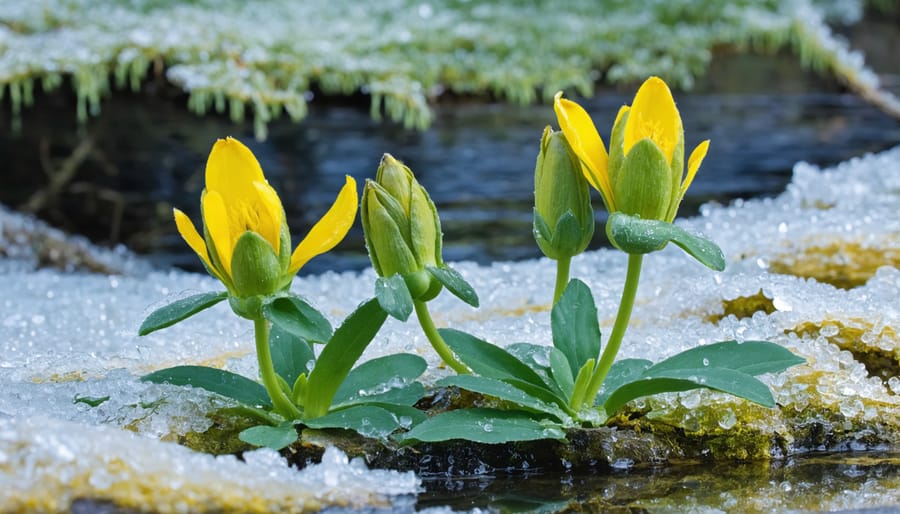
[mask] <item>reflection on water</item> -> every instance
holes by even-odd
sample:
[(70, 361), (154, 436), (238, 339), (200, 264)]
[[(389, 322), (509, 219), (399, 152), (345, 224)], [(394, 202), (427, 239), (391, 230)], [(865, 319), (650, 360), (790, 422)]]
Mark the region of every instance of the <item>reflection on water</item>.
[(900, 454), (833, 454), (790, 458), (783, 461), (759, 462), (698, 463), (662, 466), (658, 468), (621, 470), (607, 474), (585, 475), (529, 474), (526, 481), (521, 473), (516, 475), (492, 474), (461, 478), (431, 477), (424, 480), (425, 492), (419, 495), (418, 507), (445, 506), (460, 510), (478, 508), (504, 512), (808, 512), (872, 509), (864, 512), (896, 512), (896, 492), (900, 486)]
[[(170, 210), (176, 205), (198, 221), (204, 162), (215, 138), (232, 135), (246, 141), (260, 160), (268, 178), (281, 195), (296, 242), (329, 206), (348, 173), (360, 180), (373, 176), (381, 155), (387, 151), (408, 164), (429, 191), (440, 211), (445, 237), (444, 259), (486, 262), (540, 256), (531, 236), (533, 169), (542, 128), (556, 120), (549, 105), (527, 107), (450, 99), (437, 106), (434, 126), (422, 133), (372, 121), (364, 104), (312, 105), (309, 117), (298, 125), (285, 120), (272, 124), (267, 142), (252, 141), (252, 127), (236, 125), (220, 116), (195, 117), (183, 108), (184, 97), (150, 83), (142, 95), (119, 94), (104, 103), (101, 115), (79, 130), (72, 115), (72, 100), (63, 93), (36, 99), (36, 105), (25, 114), (22, 134), (0, 133), (0, 154), (5, 157), (6, 174), (0, 202), (15, 207), (28, 206), (51, 223), (101, 242), (122, 242), (159, 264), (200, 270), (200, 263), (176, 233)], [(712, 140), (711, 149), (680, 210), (680, 215), (693, 215), (701, 203), (780, 193), (788, 181), (792, 165), (799, 160), (825, 165), (895, 145), (900, 139), (900, 124), (852, 95), (836, 93), (804, 93), (783, 87), (771, 93), (675, 93), (684, 121), (688, 149), (707, 137)], [(368, 266), (359, 223), (335, 252), (313, 260), (302, 273), (319, 273), (328, 269), (358, 269)], [(582, 103), (606, 132), (620, 105), (631, 100), (633, 90), (617, 92), (605, 91)], [(604, 245), (603, 230), (598, 230), (592, 247)], [(599, 222), (606, 216), (595, 193)], [(8, 114), (1, 111), (0, 123), (8, 127)], [(730, 78), (728, 67), (713, 76)]]

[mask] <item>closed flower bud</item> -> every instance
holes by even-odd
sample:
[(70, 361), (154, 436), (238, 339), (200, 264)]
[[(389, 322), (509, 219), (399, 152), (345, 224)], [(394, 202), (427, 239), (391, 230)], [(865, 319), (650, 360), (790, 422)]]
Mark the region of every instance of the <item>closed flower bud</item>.
[(374, 267), (379, 276), (386, 277), (398, 274), (403, 276), (413, 298), (421, 300), (431, 299), (440, 292), (441, 286), (424, 268), (441, 266), (441, 230), (436, 208), (425, 190), (417, 181), (409, 168), (386, 153), (378, 168), (375, 181), (367, 180), (362, 197), (362, 219), (368, 251)]
[(582, 173), (579, 159), (571, 149), (563, 133), (559, 131), (555, 132), (546, 126), (542, 136), (540, 150), (535, 169), (535, 188), (534, 237), (543, 254), (553, 259), (569, 258), (583, 252), (590, 242), (594, 231), (594, 220), (590, 197), (589, 185)]

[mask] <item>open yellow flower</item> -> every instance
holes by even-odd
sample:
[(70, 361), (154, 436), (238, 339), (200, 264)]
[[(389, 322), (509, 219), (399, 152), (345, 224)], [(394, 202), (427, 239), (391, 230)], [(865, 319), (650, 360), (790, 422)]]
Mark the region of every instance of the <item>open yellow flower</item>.
[(684, 137), (682, 121), (668, 86), (659, 77), (650, 77), (640, 87), (631, 106), (621, 106), (613, 126), (609, 154), (588, 113), (576, 103), (562, 98), (562, 92), (555, 94), (554, 109), (561, 128), (573, 150), (581, 161), (583, 173), (591, 185), (600, 192), (609, 213), (620, 211), (646, 219), (653, 219), (671, 222), (708, 149), (709, 141), (703, 141), (695, 148), (688, 159), (686, 176), (684, 172)]
[(200, 235), (190, 219), (180, 210), (174, 208), (174, 216), (178, 230), (186, 242), (198, 255), (210, 273), (225, 284), (230, 294), (241, 298), (271, 294), (288, 288), (296, 272), (313, 257), (328, 251), (344, 238), (355, 219), (358, 203), (356, 183), (349, 175), (331, 208), (314, 226), (293, 252), (283, 207), (276, 191), (267, 183), (260, 165), (250, 150), (237, 140), (230, 137), (216, 141), (206, 164), (206, 186), (201, 197), (204, 237)]

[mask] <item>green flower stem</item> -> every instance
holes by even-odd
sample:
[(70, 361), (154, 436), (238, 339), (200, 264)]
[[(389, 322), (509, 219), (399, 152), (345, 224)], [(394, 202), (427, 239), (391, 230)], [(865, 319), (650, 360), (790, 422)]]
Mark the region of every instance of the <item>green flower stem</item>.
[(452, 351), (440, 335), (428, 310), (426, 302), (418, 300), (414, 300), (414, 305), (417, 316), (423, 331), (433, 347), (444, 362), (459, 374), (469, 374), (470, 370), (456, 358)]
[(615, 359), (629, 323), (636, 294), (642, 265), (643, 254), (629, 254), (626, 278), (613, 330), (591, 378), (584, 400), (591, 406)]
[(572, 257), (565, 257), (557, 260), (557, 270), (553, 304), (555, 305), (561, 297), (569, 281), (570, 267)]
[(279, 386), (270, 352), (269, 339), (270, 326), (269, 321), (262, 317), (258, 317), (254, 322), (256, 350), (262, 381), (273, 403), (275, 410), (289, 419), (298, 419), (302, 417), (302, 413)]

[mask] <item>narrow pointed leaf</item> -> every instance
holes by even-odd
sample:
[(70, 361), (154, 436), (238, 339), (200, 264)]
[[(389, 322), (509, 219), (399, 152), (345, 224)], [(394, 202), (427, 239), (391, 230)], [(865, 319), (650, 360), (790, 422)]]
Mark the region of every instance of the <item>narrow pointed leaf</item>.
[(701, 368), (699, 369), (679, 369), (661, 370), (650, 376), (645, 375), (638, 380), (622, 385), (609, 395), (604, 405), (607, 414), (611, 416), (626, 403), (634, 399), (659, 393), (681, 391), (702, 388), (725, 392), (770, 408), (776, 406), (768, 386), (752, 376), (735, 370), (719, 368)]
[(384, 439), (401, 426), (397, 415), (383, 408), (371, 405), (359, 405), (335, 411), (319, 417), (301, 421), (306, 427), (317, 429), (337, 428), (353, 430), (366, 437)]
[(413, 300), (406, 283), (402, 275), (398, 273), (386, 278), (380, 277), (376, 280), (375, 289), (375, 294), (380, 306), (391, 316), (398, 320), (405, 321), (409, 318), (413, 310)]
[(276, 373), (288, 384), (294, 384), (300, 375), (309, 372), (307, 368), (310, 361), (314, 361), (315, 356), (310, 346), (306, 341), (287, 331), (282, 326), (273, 324), (270, 334), (269, 343), (271, 356)]
[(387, 318), (387, 314), (379, 305), (376, 299), (370, 299), (361, 305), (347, 318), (324, 347), (308, 379), (306, 399), (303, 403), (307, 412), (316, 417), (327, 413), (338, 388)]
[(621, 212), (615, 212), (610, 215), (607, 224), (607, 234), (615, 245), (622, 250), (631, 254), (644, 254), (660, 250), (668, 242), (672, 242), (698, 261), (711, 269), (718, 271), (724, 270), (726, 264), (724, 255), (719, 247), (712, 241), (691, 233), (671, 223), (649, 219), (643, 219), (625, 214)]
[(323, 343), (329, 340), (332, 334), (332, 327), (326, 318), (316, 309), (299, 297), (293, 295), (279, 298), (263, 306), (263, 313), (266, 318), (286, 331), (309, 342)]
[(754, 376), (766, 373), (774, 373), (782, 371), (792, 366), (805, 363), (805, 359), (794, 354), (789, 350), (778, 344), (765, 341), (749, 341), (739, 342), (731, 340), (695, 347), (675, 355), (652, 366), (647, 372), (652, 373), (659, 370), (712, 367), (736, 370)]
[(639, 379), (644, 371), (653, 364), (651, 361), (643, 359), (624, 359), (614, 362), (606, 376), (594, 403), (596, 405), (600, 405), (604, 404), (612, 392), (616, 391), (620, 387), (628, 383)]
[(439, 333), (460, 360), (476, 373), (482, 376), (503, 380), (508, 378), (519, 379), (540, 387), (546, 388), (546, 383), (535, 371), (514, 356), (503, 349), (469, 334), (452, 329), (439, 329)]
[(524, 410), (537, 413), (549, 414), (562, 423), (570, 419), (568, 415), (554, 403), (548, 403), (536, 398), (509, 384), (499, 380), (473, 375), (453, 375), (440, 380), (435, 385), (442, 386), (454, 386), (474, 392), (486, 395), (512, 403)]
[(339, 387), (332, 402), (335, 407), (352, 404), (380, 402), (412, 405), (424, 395), (424, 386), (414, 381), (427, 369), (427, 363), (423, 358), (416, 355), (402, 353), (376, 358), (359, 365), (350, 372)]
[(469, 440), (480, 443), (495, 444), (516, 441), (523, 441), (547, 439), (565, 439), (565, 433), (560, 427), (543, 424), (527, 413), (520, 411), (506, 411), (494, 409), (476, 408), (449, 411), (433, 417), (415, 426), (408, 432), (399, 436), (401, 442), (436, 442), (457, 439)]
[(188, 385), (201, 388), (251, 406), (258, 406), (271, 407), (271, 401), (263, 385), (240, 375), (224, 370), (201, 366), (178, 366), (160, 370), (141, 377), (142, 381), (154, 383), (165, 383), (182, 386)]
[(590, 290), (587, 285), (576, 279), (572, 279), (569, 283), (559, 301), (553, 306), (551, 314), (551, 323), (554, 347), (560, 350), (568, 360), (572, 376), (575, 377), (588, 359), (597, 359), (600, 353), (601, 337), (596, 307)]
[(276, 426), (272, 426), (262, 425), (251, 427), (240, 432), (238, 436), (241, 441), (257, 446), (270, 448), (277, 451), (286, 447), (298, 440), (298, 432), (292, 423), (287, 423)]
[(194, 295), (178, 300), (154, 311), (144, 320), (138, 331), (139, 335), (143, 336), (164, 328), (168, 327), (197, 313), (213, 306), (227, 298), (227, 292), (209, 292)]
[(477, 294), (470, 284), (455, 270), (446, 265), (439, 267), (430, 266), (426, 267), (427, 271), (454, 295), (473, 307), (478, 307), (479, 305)]

